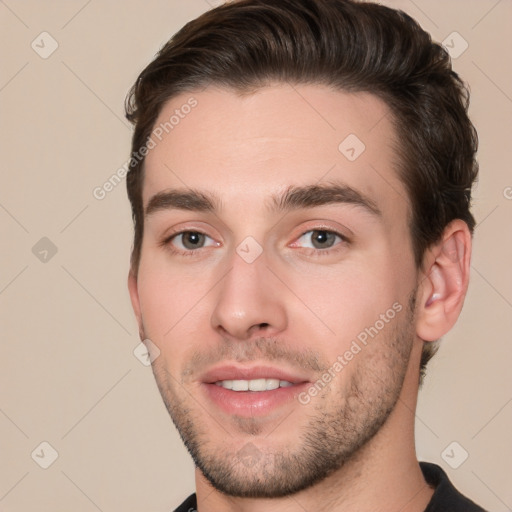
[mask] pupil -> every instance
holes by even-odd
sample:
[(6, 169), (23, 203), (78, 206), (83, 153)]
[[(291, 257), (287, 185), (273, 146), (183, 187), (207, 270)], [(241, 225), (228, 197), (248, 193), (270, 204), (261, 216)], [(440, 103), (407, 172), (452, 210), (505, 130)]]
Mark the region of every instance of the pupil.
[(334, 239), (334, 234), (326, 231), (313, 231), (313, 245), (318, 248), (323, 248), (331, 246)]
[(204, 236), (202, 233), (194, 232), (188, 232), (184, 238), (183, 243), (185, 247), (190, 248), (197, 248), (197, 246), (201, 244), (202, 238)]

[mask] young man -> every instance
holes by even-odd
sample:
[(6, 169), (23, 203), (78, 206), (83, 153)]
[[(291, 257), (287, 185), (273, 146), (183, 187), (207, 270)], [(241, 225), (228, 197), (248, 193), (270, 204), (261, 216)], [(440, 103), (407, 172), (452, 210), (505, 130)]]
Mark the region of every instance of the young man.
[(215, 8), (188, 24), (168, 42), (139, 77), (128, 100), (127, 117), (135, 124), (132, 159), (127, 185), (136, 229), (128, 285), (141, 335), (150, 351), (155, 378), (166, 406), (196, 465), (196, 493), (177, 509), (207, 511), (474, 511), (483, 510), (455, 490), (440, 467), (417, 461), (414, 445), (414, 415), (420, 379), (439, 339), (456, 323), (468, 286), (473, 218), (469, 210), (472, 185), (477, 175), (475, 131), (467, 116), (468, 93), (451, 67), (447, 53), (406, 14), (372, 3), (338, 0), (240, 0)]

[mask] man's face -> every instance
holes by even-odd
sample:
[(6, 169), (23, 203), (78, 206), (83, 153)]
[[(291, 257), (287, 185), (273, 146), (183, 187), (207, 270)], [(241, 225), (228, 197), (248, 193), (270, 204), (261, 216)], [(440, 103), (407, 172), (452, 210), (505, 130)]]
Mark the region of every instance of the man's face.
[[(162, 397), (197, 466), (218, 489), (237, 496), (280, 496), (303, 489), (332, 473), (371, 439), (389, 416), (401, 392), (414, 336), (413, 302), (417, 281), (408, 225), (409, 206), (405, 189), (397, 177), (395, 135), (386, 106), (378, 98), (365, 93), (349, 94), (318, 86), (274, 85), (243, 97), (230, 90), (212, 88), (174, 98), (163, 108), (155, 128), (180, 111), (180, 119), (146, 156), (143, 198), (147, 211), (137, 283), (133, 280), (130, 288), (143, 333), (161, 352), (152, 365)], [(197, 103), (193, 109), (181, 108), (193, 97)]]

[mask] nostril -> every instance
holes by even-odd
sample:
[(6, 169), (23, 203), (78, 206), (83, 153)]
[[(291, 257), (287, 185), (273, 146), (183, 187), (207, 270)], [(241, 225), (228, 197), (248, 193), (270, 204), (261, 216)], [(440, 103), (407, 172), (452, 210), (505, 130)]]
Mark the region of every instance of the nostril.
[(265, 328), (269, 327), (269, 324), (267, 323), (260, 323), (259, 326), (261, 328)]

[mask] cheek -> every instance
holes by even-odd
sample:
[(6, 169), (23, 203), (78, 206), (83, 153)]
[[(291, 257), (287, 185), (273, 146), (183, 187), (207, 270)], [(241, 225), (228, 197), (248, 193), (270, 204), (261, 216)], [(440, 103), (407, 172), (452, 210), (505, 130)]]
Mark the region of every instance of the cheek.
[[(400, 282), (388, 269), (387, 261), (383, 258), (378, 261), (375, 257), (372, 261), (355, 261), (339, 267), (325, 268), (315, 272), (292, 277), (291, 287), (302, 300), (295, 311), (297, 323), (310, 325), (325, 341), (321, 344), (321, 348), (335, 357), (344, 351), (354, 338), (366, 328), (371, 326), (397, 302), (400, 302)], [(305, 307), (312, 312), (314, 316), (305, 311)]]
[(171, 273), (167, 270), (163, 270), (153, 262), (148, 261), (141, 265), (139, 272), (139, 281), (138, 288), (142, 319), (146, 337), (156, 344), (163, 355), (167, 356), (172, 353), (172, 359), (177, 360), (181, 358), (180, 354), (188, 344), (182, 340), (189, 340), (192, 331), (191, 327), (199, 324), (198, 315), (201, 311), (199, 300), (201, 296), (197, 286), (176, 272)]

